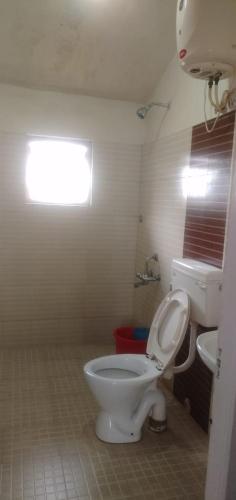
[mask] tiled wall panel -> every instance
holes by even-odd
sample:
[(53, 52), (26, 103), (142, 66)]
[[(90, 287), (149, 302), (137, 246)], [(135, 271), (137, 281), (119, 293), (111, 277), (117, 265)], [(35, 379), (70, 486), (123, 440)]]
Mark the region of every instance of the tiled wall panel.
[[(231, 112), (220, 118), (214, 131), (209, 135), (206, 131), (204, 123), (193, 128), (191, 149), (190, 168), (197, 186), (197, 191), (188, 192), (183, 253), (185, 257), (190, 257), (222, 268), (223, 261), (225, 232), (231, 174), (231, 166), (234, 135), (235, 112)], [(188, 371), (174, 377), (174, 393), (183, 403), (187, 398), (190, 403), (192, 416), (206, 431), (208, 427), (212, 380), (212, 374), (203, 363), (197, 352), (195, 361)], [(187, 357), (189, 340), (188, 335), (176, 359), (178, 365)], [(199, 327), (199, 333), (205, 329)], [(198, 182), (200, 177), (202, 183)]]
[(91, 208), (77, 207), (61, 207), (26, 204), (24, 175), (27, 137), (13, 134), (0, 134), (0, 341), (5, 344), (49, 342), (63, 342), (81, 340), (85, 342), (110, 340), (114, 327), (131, 321), (133, 309), (133, 285), (137, 235), (139, 183), (141, 150), (139, 146), (116, 144), (95, 143), (93, 153), (94, 158), (93, 179), (93, 199)]
[(189, 156), (191, 141), (191, 131), (190, 129), (174, 135), (164, 138), (153, 143), (147, 144), (143, 147), (141, 182), (141, 195), (140, 212), (143, 218), (143, 222), (139, 224), (138, 240), (136, 262), (136, 270), (143, 272), (145, 257), (157, 252), (159, 257), (161, 277), (161, 282), (142, 287), (135, 290), (135, 315), (137, 323), (149, 325), (158, 304), (165, 294), (169, 291), (171, 262), (174, 257), (182, 257), (186, 207), (186, 197), (184, 191), (184, 179), (186, 168), (189, 163)]
[(196, 176), (199, 186), (199, 178), (202, 185), (202, 192), (188, 193), (184, 245), (184, 257), (191, 257), (216, 266), (221, 267), (222, 265), (224, 248), (224, 239), (229, 192), (231, 165), (234, 131), (234, 125), (235, 113), (231, 112), (220, 118), (214, 130), (211, 134), (206, 133), (205, 124), (203, 124), (193, 127), (191, 150), (190, 169), (193, 173), (193, 181)]

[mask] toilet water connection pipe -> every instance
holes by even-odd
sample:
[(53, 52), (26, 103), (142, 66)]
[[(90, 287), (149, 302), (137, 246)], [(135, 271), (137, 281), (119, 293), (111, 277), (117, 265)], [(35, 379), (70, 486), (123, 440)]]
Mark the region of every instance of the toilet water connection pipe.
[(113, 419), (117, 427), (123, 432), (131, 433), (135, 433), (139, 431), (142, 427), (146, 418), (152, 410), (151, 416), (154, 420), (161, 421), (166, 421), (166, 402), (165, 397), (161, 390), (156, 387), (155, 389), (149, 390), (145, 392), (140, 404), (137, 409), (132, 418), (129, 419), (125, 418), (121, 419), (120, 416), (117, 421), (113, 416)]

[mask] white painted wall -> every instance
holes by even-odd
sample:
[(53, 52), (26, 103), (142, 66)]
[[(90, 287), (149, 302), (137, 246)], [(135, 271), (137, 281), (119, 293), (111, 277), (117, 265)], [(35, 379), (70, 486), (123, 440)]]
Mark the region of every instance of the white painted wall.
[(93, 184), (92, 205), (88, 207), (37, 205), (29, 204), (25, 187), (25, 172), (28, 138), (25, 134), (0, 133), (0, 344), (11, 345), (21, 344), (71, 342), (102, 342), (111, 341), (113, 328), (131, 323), (133, 314), (133, 289), (135, 258), (137, 239), (140, 160), (140, 145), (93, 142)]
[(136, 117), (137, 104), (120, 101), (47, 91), (43, 91), (8, 85), (0, 84), (0, 131), (6, 132), (44, 134), (87, 138), (94, 140), (131, 144), (139, 144), (144, 142), (146, 123)]
[[(133, 288), (139, 205), (139, 185), (141, 150), (140, 144), (144, 141), (145, 124), (136, 117), (137, 104), (132, 103), (34, 90), (0, 84), (0, 208), (0, 270), (2, 277), (0, 288), (0, 336), (1, 344), (13, 345), (17, 344), (78, 341), (83, 342), (111, 340), (113, 328), (131, 322), (133, 313)], [(93, 190), (91, 207), (58, 207), (27, 204), (24, 177), (25, 173), (27, 134), (36, 134), (56, 136), (87, 138), (93, 141)]]
[(169, 290), (171, 265), (173, 258), (182, 257), (183, 253), (183, 247), (186, 207), (186, 198), (183, 191), (185, 171), (189, 161), (189, 155), (191, 147), (191, 128), (185, 130), (167, 137), (163, 137), (156, 141), (143, 146), (140, 192), (140, 211), (143, 217), (143, 222), (139, 224), (136, 260), (136, 272), (143, 272), (144, 268), (145, 257), (158, 252), (161, 275), (161, 281), (146, 287), (135, 288), (135, 319), (138, 324), (145, 325), (150, 325), (157, 306)]
[[(205, 82), (190, 77), (181, 69), (175, 56), (168, 66), (153, 94), (150, 98), (150, 102), (155, 101), (170, 102), (171, 106), (169, 110), (155, 107), (149, 113), (146, 119), (147, 125), (147, 134), (146, 138), (147, 142), (153, 141), (160, 137), (166, 136), (190, 127), (204, 121), (204, 90)], [(209, 118), (213, 118), (215, 114), (208, 104), (207, 113)], [(220, 84), (220, 93), (229, 85), (227, 80)]]

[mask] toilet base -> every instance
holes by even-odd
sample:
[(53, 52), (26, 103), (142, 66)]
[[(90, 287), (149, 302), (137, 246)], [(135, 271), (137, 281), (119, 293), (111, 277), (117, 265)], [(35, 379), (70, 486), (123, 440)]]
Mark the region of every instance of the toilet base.
[(151, 431), (157, 433), (161, 433), (167, 430), (167, 419), (163, 420), (156, 420), (149, 416), (148, 427)]
[(112, 420), (112, 416), (105, 412), (101, 411), (98, 416), (96, 422), (96, 434), (99, 439), (105, 442), (112, 443), (130, 443), (139, 441), (141, 438), (141, 431), (134, 433), (123, 433), (115, 424)]

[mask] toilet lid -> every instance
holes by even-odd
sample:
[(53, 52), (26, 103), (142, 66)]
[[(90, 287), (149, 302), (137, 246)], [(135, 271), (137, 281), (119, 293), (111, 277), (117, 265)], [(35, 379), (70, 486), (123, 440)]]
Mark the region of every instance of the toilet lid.
[(187, 293), (181, 289), (176, 289), (173, 291), (169, 292), (161, 303), (156, 312), (151, 326), (147, 346), (147, 352), (151, 357), (155, 357), (159, 362), (161, 368), (165, 368), (171, 364), (180, 348), (184, 339), (188, 325), (190, 312), (190, 302)]

